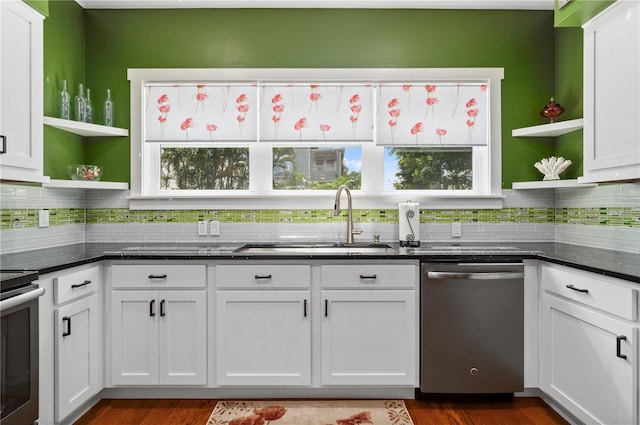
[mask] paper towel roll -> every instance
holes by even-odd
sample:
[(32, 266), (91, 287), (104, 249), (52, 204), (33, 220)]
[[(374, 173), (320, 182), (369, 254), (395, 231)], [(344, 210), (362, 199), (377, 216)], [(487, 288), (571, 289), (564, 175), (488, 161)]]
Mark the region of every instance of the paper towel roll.
[(419, 203), (405, 202), (407, 203), (399, 203), (399, 236), (400, 246), (407, 246), (416, 247), (420, 245), (419, 238), (419, 225), (420, 221), (419, 216)]

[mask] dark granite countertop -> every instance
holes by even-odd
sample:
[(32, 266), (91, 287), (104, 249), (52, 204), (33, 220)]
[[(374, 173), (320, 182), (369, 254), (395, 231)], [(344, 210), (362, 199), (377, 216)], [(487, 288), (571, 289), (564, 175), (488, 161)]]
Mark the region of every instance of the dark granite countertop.
[(34, 281), (38, 279), (38, 272), (31, 270), (0, 270), (0, 280), (1, 292), (4, 293), (7, 291), (27, 285)]
[[(512, 242), (494, 243), (459, 243), (455, 245), (447, 242), (424, 243), (419, 248), (403, 248), (392, 242), (385, 253), (354, 254), (324, 253), (318, 254), (300, 253), (292, 257), (299, 259), (351, 259), (355, 258), (370, 259), (403, 259), (412, 258), (424, 261), (469, 262), (500, 261), (520, 259), (540, 259), (634, 282), (640, 283), (640, 255), (632, 253), (557, 243), (516, 243)], [(88, 263), (109, 259), (135, 260), (222, 259), (251, 260), (292, 258), (291, 253), (261, 253), (233, 252), (246, 243), (151, 243), (132, 242), (128, 243), (92, 243), (76, 244), (0, 255), (0, 270), (31, 270), (45, 274)]]

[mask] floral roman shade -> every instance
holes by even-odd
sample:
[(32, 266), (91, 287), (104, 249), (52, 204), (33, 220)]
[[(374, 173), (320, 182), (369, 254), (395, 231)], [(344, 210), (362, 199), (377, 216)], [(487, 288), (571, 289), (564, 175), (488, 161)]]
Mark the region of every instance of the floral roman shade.
[(148, 142), (204, 142), (257, 141), (257, 84), (202, 84), (155, 84), (146, 86), (144, 122), (144, 139)]
[(190, 83), (186, 84), (170, 83), (148, 84), (145, 91), (144, 138), (147, 142), (181, 143), (188, 142), (351, 142), (369, 142), (375, 140), (377, 145), (406, 146), (424, 145), (435, 146), (483, 146), (488, 144), (490, 116), (488, 95), (489, 90), (487, 82), (415, 82), (409, 83), (298, 83)]
[(377, 86), (376, 133), (376, 144), (381, 145), (396, 145), (409, 146), (413, 145), (452, 146), (487, 145), (489, 136), (489, 122), (488, 83), (446, 83), (434, 81), (435, 82), (381, 84)]
[(373, 141), (372, 123), (373, 119), (372, 90), (371, 85), (367, 84), (265, 84), (261, 86), (260, 125), (260, 139), (267, 141)]

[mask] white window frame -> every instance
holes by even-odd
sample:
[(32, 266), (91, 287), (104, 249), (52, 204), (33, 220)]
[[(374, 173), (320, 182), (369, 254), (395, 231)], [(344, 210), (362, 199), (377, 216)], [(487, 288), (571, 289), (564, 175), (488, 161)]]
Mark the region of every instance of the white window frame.
[[(397, 209), (397, 204), (409, 200), (420, 203), (422, 209), (439, 209), (460, 208), (487, 209), (502, 208), (501, 177), (501, 81), (504, 77), (504, 68), (344, 68), (288, 69), (264, 68), (166, 69), (129, 69), (131, 122), (130, 140), (131, 152), (131, 191), (129, 199), (131, 209), (323, 209), (332, 206), (334, 191), (321, 190), (315, 191), (273, 190), (271, 186), (272, 163), (272, 147), (291, 144), (270, 142), (248, 143), (242, 146), (250, 145), (250, 190), (218, 191), (173, 191), (161, 193), (150, 190), (149, 182), (158, 171), (144, 164), (151, 164), (153, 147), (145, 145), (143, 138), (143, 122), (144, 86), (149, 83), (169, 82), (184, 83), (213, 82), (323, 82), (343, 83), (367, 81), (371, 83), (441, 81), (486, 81), (490, 88), (490, 139), (487, 147), (473, 147), (473, 191), (384, 191), (383, 172), (384, 147), (369, 143), (354, 143), (362, 145), (362, 162), (370, 165), (362, 170), (362, 189), (352, 191), (355, 209)], [(231, 146), (217, 143), (215, 147)], [(295, 145), (306, 146), (304, 142)], [(307, 147), (317, 145), (306, 143)]]

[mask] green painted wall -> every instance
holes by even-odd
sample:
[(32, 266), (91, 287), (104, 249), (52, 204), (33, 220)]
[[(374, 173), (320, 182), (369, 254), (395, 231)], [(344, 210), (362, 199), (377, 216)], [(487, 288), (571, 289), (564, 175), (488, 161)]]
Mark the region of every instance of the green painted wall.
[[(84, 82), (84, 10), (78, 4), (71, 0), (58, 0), (49, 3), (49, 17), (44, 20), (44, 115), (58, 117), (57, 96), (62, 87), (62, 81), (66, 79), (72, 96), (76, 96), (78, 84)], [(56, 179), (68, 179), (67, 165), (84, 163), (84, 154), (85, 150), (83, 138), (48, 126), (44, 126), (44, 174)]]
[[(545, 122), (538, 114), (550, 97), (555, 95), (555, 35), (552, 11), (405, 10), (294, 9), (183, 9), (179, 10), (88, 10), (84, 12), (86, 85), (94, 92), (94, 107), (102, 103), (106, 89), (111, 88), (116, 109), (115, 125), (129, 129), (129, 84), (126, 78), (127, 68), (186, 67), (505, 67), (505, 75), (502, 88), (503, 187), (510, 188), (513, 181), (537, 180), (541, 177), (532, 165), (536, 160), (556, 153), (553, 140), (512, 139), (511, 129)], [(106, 180), (129, 181), (129, 138), (91, 139), (86, 146), (86, 162), (103, 165)], [(59, 9), (52, 1), (50, 14), (54, 19)], [(54, 101), (48, 91), (45, 101), (49, 106)], [(97, 107), (97, 123), (102, 120), (101, 108)], [(47, 163), (45, 169), (53, 167)]]
[(46, 17), (49, 13), (49, 0), (25, 0), (25, 3), (29, 4), (30, 6)]
[[(560, 119), (564, 120), (583, 118), (583, 32), (581, 28), (557, 28), (556, 33), (556, 100), (566, 108)], [(556, 139), (556, 155), (569, 159), (574, 163), (562, 174), (562, 178), (576, 178), (583, 175), (583, 130), (560, 136)]]
[(555, 5), (554, 23), (556, 27), (579, 27), (581, 26), (607, 7), (617, 0), (572, 0), (567, 5), (560, 9), (558, 9), (558, 0), (556, 0)]

